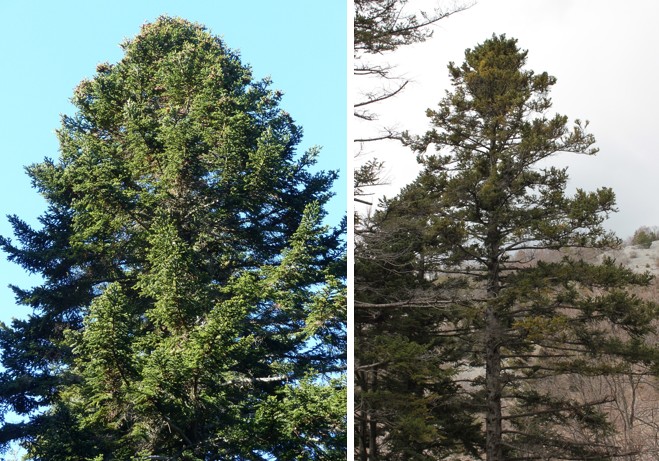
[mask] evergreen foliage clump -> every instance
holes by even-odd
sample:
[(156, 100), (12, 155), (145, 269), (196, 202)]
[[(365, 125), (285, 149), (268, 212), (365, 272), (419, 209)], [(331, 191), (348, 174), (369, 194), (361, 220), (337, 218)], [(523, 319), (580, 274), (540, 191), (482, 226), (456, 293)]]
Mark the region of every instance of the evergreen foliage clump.
[(659, 240), (659, 229), (642, 226), (634, 232), (634, 234), (631, 239), (631, 244), (639, 246), (642, 248), (649, 249), (653, 242)]
[(336, 172), (311, 172), (318, 151), (296, 152), (303, 132), (279, 106), (281, 93), (270, 89), (268, 80), (256, 81), (235, 52), (201, 26), (177, 18), (161, 17), (123, 44), (124, 56), (119, 63), (98, 65), (96, 76), (79, 84), (72, 99), (76, 114), (64, 116), (58, 133), (61, 157), (29, 166), (26, 171), (49, 206), (35, 229), (16, 216), (10, 217), (16, 241), (4, 236), (0, 242), (9, 259), (44, 279), (38, 287), (14, 289), (18, 303), (32, 308), (32, 315), (0, 327), (3, 369), (0, 375), (0, 400), (4, 417), (13, 412), (24, 417), (23, 423), (2, 423), (0, 444), (21, 443), (31, 460), (83, 460), (172, 459), (180, 460), (345, 459), (345, 225), (333, 229), (322, 223)]

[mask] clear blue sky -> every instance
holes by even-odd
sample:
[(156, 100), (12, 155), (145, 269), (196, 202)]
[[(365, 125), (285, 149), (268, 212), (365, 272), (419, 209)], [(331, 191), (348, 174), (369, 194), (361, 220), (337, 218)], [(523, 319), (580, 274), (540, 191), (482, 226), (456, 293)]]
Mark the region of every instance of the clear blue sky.
[[(0, 54), (2, 61), (0, 73), (0, 152), (3, 167), (0, 171), (0, 235), (12, 235), (5, 216), (13, 213), (32, 223), (44, 209), (45, 203), (31, 186), (23, 167), (48, 157), (58, 158), (58, 146), (54, 131), (59, 127), (60, 115), (74, 113), (69, 101), (75, 87), (83, 78), (92, 77), (99, 62), (118, 62), (123, 55), (119, 45), (124, 39), (135, 36), (143, 23), (152, 21), (162, 14), (177, 16), (203, 24), (214, 34), (221, 36), (229, 47), (240, 51), (243, 63), (251, 64), (255, 79), (271, 76), (274, 88), (284, 91), (282, 105), (305, 130), (300, 152), (313, 145), (323, 146), (319, 166), (323, 169), (339, 169), (342, 177), (335, 185), (336, 196), (329, 207), (330, 222), (335, 223), (345, 214), (347, 205), (346, 110), (346, 17), (346, 1), (277, 0), (207, 1), (198, 0), (174, 1), (121, 0), (105, 1), (72, 1), (1, 0)], [(0, 258), (0, 321), (27, 314), (27, 310), (14, 307), (13, 295), (7, 287), (9, 283), (25, 286), (32, 284), (20, 267), (7, 262), (3, 254)]]

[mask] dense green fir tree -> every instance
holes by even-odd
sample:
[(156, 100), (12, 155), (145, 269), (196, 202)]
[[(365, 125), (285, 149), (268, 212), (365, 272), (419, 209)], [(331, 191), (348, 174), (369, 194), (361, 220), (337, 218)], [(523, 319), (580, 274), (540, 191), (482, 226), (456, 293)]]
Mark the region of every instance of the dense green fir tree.
[(125, 56), (116, 64), (100, 64), (93, 79), (81, 82), (72, 100), (78, 112), (64, 117), (58, 133), (61, 157), (30, 166), (27, 173), (49, 205), (36, 230), (15, 216), (10, 218), (17, 243), (4, 236), (0, 242), (12, 261), (44, 278), (42, 285), (29, 289), (14, 287), (19, 303), (33, 308), (31, 316), (1, 327), (2, 365), (0, 397), (5, 418), (11, 411), (26, 418), (23, 422), (2, 424), (0, 443), (21, 442), (31, 460), (110, 460), (149, 459), (176, 460), (345, 459), (345, 263), (344, 224), (332, 230), (322, 223), (335, 172), (309, 172), (318, 150), (296, 153), (302, 131), (279, 106), (281, 94), (270, 89), (268, 81), (255, 81), (237, 54), (201, 26), (175, 18), (161, 17), (123, 45)]
[[(612, 459), (625, 453), (605, 437), (614, 429), (603, 408), (609, 397), (581, 394), (573, 383), (601, 376), (631, 373), (634, 362), (656, 366), (659, 355), (652, 342), (659, 310), (656, 305), (633, 294), (633, 288), (647, 286), (651, 277), (634, 273), (608, 259), (594, 265), (579, 257), (579, 249), (607, 249), (620, 243), (601, 226), (608, 214), (615, 210), (615, 196), (609, 188), (567, 195), (567, 170), (550, 166), (549, 159), (559, 153), (595, 154), (594, 137), (585, 131), (586, 124), (577, 121), (570, 127), (566, 116), (548, 114), (552, 104), (548, 93), (556, 78), (524, 69), (528, 52), (518, 49), (516, 40), (497, 35), (466, 52), (463, 65), (448, 65), (453, 87), (436, 109), (427, 111), (434, 128), (422, 137), (407, 137), (424, 168), (417, 179), (373, 218), (373, 237), (364, 237), (362, 256), (368, 263), (356, 277), (356, 312), (397, 307), (387, 332), (374, 322), (361, 321), (365, 344), (393, 341), (396, 326), (419, 314), (403, 306), (426, 306), (428, 336), (436, 335), (432, 350), (451, 384), (435, 391), (447, 402), (466, 399), (462, 407), (480, 422), (483, 443), (476, 459), (502, 460)], [(366, 270), (378, 266), (384, 280), (408, 271), (406, 289), (389, 291)], [(381, 363), (380, 386), (384, 387), (402, 376), (392, 364)], [(387, 252), (379, 242), (398, 231), (402, 245)], [(551, 251), (562, 254), (557, 262), (543, 262), (534, 256)], [(449, 438), (450, 426), (438, 426), (438, 437)], [(411, 338), (420, 337), (418, 330), (412, 337), (402, 326), (398, 334)], [(417, 365), (427, 360), (424, 352), (416, 356)], [(369, 365), (368, 348), (358, 353), (366, 355), (363, 365)], [(421, 460), (428, 452), (421, 446), (417, 456)], [(469, 456), (463, 449), (453, 454)], [(436, 381), (437, 372), (427, 377)]]

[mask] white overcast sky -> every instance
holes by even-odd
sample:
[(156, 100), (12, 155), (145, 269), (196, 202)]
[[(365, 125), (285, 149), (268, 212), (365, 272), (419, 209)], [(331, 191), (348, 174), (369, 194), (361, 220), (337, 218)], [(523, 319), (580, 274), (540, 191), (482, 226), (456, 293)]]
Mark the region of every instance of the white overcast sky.
[[(551, 162), (558, 166), (569, 166), (570, 187), (591, 190), (604, 186), (613, 188), (616, 194), (619, 211), (608, 220), (606, 226), (622, 238), (627, 238), (641, 225), (659, 226), (659, 44), (659, 3), (652, 0), (632, 0), (623, 2), (609, 0), (479, 0), (470, 9), (440, 21), (434, 29), (434, 36), (426, 42), (403, 48), (384, 57), (386, 61), (397, 66), (397, 72), (413, 81), (401, 94), (376, 108), (380, 115), (379, 123), (420, 134), (428, 129), (425, 109), (436, 106), (450, 85), (446, 66), (450, 60), (462, 64), (465, 48), (472, 48), (495, 34), (516, 38), (520, 48), (528, 50), (527, 68), (539, 72), (546, 71), (558, 80), (551, 93), (555, 111), (568, 116), (572, 122), (576, 118), (590, 121), (589, 131), (595, 135), (600, 152), (594, 157), (560, 154)], [(383, 142), (367, 147), (387, 163), (387, 176), (391, 185), (377, 189), (377, 195), (393, 196), (404, 185), (413, 180), (419, 170), (414, 154), (393, 142)], [(409, 0), (409, 9), (427, 5), (448, 5), (440, 0)], [(363, 135), (376, 126), (356, 123), (355, 135)], [(356, 92), (364, 82), (355, 82)]]

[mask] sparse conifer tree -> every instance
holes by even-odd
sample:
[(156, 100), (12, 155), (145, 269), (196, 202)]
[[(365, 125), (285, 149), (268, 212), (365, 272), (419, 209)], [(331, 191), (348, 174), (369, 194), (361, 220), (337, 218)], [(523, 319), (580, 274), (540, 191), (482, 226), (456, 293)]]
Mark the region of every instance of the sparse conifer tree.
[[(572, 255), (551, 264), (526, 260), (536, 252), (576, 248), (608, 248), (620, 242), (602, 227), (606, 216), (615, 210), (614, 193), (606, 187), (590, 193), (579, 189), (571, 196), (566, 193), (567, 170), (550, 166), (551, 157), (563, 153), (595, 155), (594, 137), (586, 132), (587, 123), (577, 121), (570, 127), (566, 116), (550, 114), (549, 90), (556, 80), (546, 73), (536, 73), (525, 68), (527, 52), (519, 49), (516, 40), (497, 35), (465, 53), (464, 64), (448, 66), (453, 87), (435, 110), (427, 110), (433, 129), (421, 137), (407, 137), (424, 168), (417, 179), (384, 207), (383, 218), (373, 233), (417, 222), (416, 238), (409, 237), (408, 265), (390, 268), (415, 271), (433, 291), (399, 290), (411, 305), (429, 299), (426, 309), (437, 311), (432, 317), (442, 321), (427, 324), (436, 336), (436, 351), (462, 391), (472, 397), (470, 408), (482, 423), (482, 456), (489, 461), (536, 459), (608, 459), (620, 454), (618, 447), (602, 442), (611, 428), (602, 407), (606, 399), (586, 399), (568, 387), (569, 378), (622, 373), (636, 361), (657, 362), (657, 352), (648, 339), (654, 331), (658, 307), (630, 293), (629, 288), (648, 284), (650, 277), (633, 273), (608, 259), (594, 266)], [(378, 335), (377, 327), (363, 332)], [(402, 307), (406, 299), (393, 300)], [(456, 390), (447, 386), (445, 396)]]

